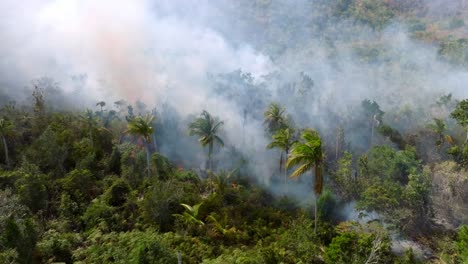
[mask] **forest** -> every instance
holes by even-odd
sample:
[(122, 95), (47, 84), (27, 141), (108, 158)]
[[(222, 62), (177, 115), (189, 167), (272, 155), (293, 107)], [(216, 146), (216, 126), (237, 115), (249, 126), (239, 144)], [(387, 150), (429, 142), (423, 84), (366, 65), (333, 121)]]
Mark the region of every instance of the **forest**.
[(163, 0), (43, 1), (27, 0), (22, 4), (12, 0), (0, 1), (0, 182), (0, 263), (165, 263), (243, 264), (308, 263), (331, 264), (424, 263), (451, 264), (468, 263), (468, 26), (468, 1), (462, 0), (301, 0), (287, 1), (271, 0), (167, 1)]

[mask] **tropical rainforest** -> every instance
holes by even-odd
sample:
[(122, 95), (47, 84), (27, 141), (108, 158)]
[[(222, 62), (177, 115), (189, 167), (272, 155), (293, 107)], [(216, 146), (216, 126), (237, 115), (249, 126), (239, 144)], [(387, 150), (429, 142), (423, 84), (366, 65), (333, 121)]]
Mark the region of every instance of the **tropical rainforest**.
[(44, 0), (0, 1), (0, 263), (244, 263), (251, 264), (300, 263), (355, 264), (388, 263), (468, 263), (468, 2), (464, 0), (221, 0), (217, 1), (165, 0)]

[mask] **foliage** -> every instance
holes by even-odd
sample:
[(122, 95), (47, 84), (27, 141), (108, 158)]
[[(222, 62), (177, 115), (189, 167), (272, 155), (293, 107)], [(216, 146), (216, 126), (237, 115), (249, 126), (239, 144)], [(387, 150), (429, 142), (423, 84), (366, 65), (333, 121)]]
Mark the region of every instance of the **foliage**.
[(184, 184), (173, 180), (170, 180), (165, 182), (160, 182), (154, 185), (145, 195), (142, 206), (143, 206), (143, 215), (147, 222), (157, 227), (162, 231), (168, 231), (174, 228), (174, 215), (183, 211), (180, 203), (193, 204), (199, 201), (199, 199), (195, 186), (189, 183)]
[(46, 175), (42, 174), (39, 170), (37, 166), (25, 162), (19, 171), (13, 173), (17, 173), (18, 180), (16, 182), (15, 187), (22, 203), (29, 207), (29, 208), (33, 213), (37, 213), (40, 210), (46, 209), (47, 200), (48, 198), (46, 184), (47, 186), (47, 179)]
[(191, 226), (189, 225), (201, 226), (205, 225), (204, 222), (199, 219), (199, 209), (203, 202), (192, 206), (182, 203), (181, 202), (181, 206), (183, 206), (185, 210), (183, 214), (174, 214), (174, 216), (182, 220), (186, 225)]
[(317, 202), (318, 196), (322, 193), (323, 185), (323, 175), (322, 160), (323, 162), (322, 144), (321, 139), (316, 131), (312, 130), (305, 130), (301, 136), (302, 142), (298, 142), (294, 144), (287, 162), (286, 165), (287, 168), (298, 165), (300, 166), (292, 173), (290, 177), (295, 178), (305, 173), (313, 168), (315, 172), (314, 185), (314, 191), (316, 195), (315, 203), (315, 227), (314, 232), (316, 232), (317, 223), (318, 219), (317, 207)]
[[(331, 122), (337, 122), (339, 129), (336, 135), (325, 130), (319, 132), (309, 129), (295, 129), (283, 105), (271, 104), (262, 118), (262, 112), (244, 113), (244, 120), (264, 121), (271, 142), (267, 147), (281, 149), (280, 171), (286, 154), (288, 166), (298, 181), (288, 183), (288, 189), (280, 193), (274, 181), (267, 182), (266, 176), (276, 168), (259, 153), (247, 153), (251, 149), (233, 144), (229, 151), (219, 151), (222, 156), (216, 170), (210, 164), (215, 145), (222, 145), (222, 121), (205, 111), (189, 125), (190, 134), (198, 137), (201, 145), (208, 148), (210, 171), (200, 171), (191, 159), (190, 148), (177, 141), (190, 142), (184, 134), (186, 122), (176, 115), (171, 116), (166, 112), (148, 112), (141, 102), (135, 107), (119, 102), (117, 111), (100, 101), (96, 112), (53, 111), (38, 87), (34, 93), (34, 105), (16, 108), (8, 106), (0, 107), (0, 135), (4, 136), (8, 145), (9, 165), (3, 148), (0, 172), (0, 263), (109, 263), (176, 263), (178, 251), (185, 263), (417, 263), (414, 252), (409, 251), (399, 259), (391, 253), (389, 236), (380, 228), (339, 222), (340, 209), (347, 208), (347, 202), (357, 200), (358, 210), (374, 211), (387, 229), (421, 240), (432, 247), (440, 235), (441, 244), (433, 250), (442, 260), (463, 262), (466, 257), (466, 227), (458, 227), (458, 236), (452, 236), (448, 229), (455, 229), (466, 219), (466, 170), (468, 146), (460, 143), (460, 128), (465, 128), (465, 100), (458, 102), (450, 94), (441, 96), (432, 108), (441, 116), (426, 115), (419, 123), (410, 125), (423, 109), (383, 111), (375, 101), (364, 100), (357, 112), (345, 117), (329, 115)], [(306, 123), (299, 109), (314, 91), (313, 79), (301, 72), (299, 81), (286, 85), (284, 93), (290, 96), (301, 122)], [(228, 88), (228, 75), (217, 91), (223, 96), (231, 96), (246, 109), (263, 109), (267, 104), (264, 98), (244, 98), (249, 94), (237, 94)], [(421, 146), (433, 139), (435, 134), (447, 146), (451, 157), (440, 152), (436, 163), (429, 159)], [(236, 72), (230, 77), (243, 80), (241, 86), (270, 98), (264, 86), (255, 83), (251, 75)], [(299, 176), (311, 172), (315, 179), (314, 183), (316, 219), (312, 220), (308, 199), (312, 192), (294, 188), (310, 184), (310, 179)], [(348, 10), (354, 10), (362, 1), (349, 1)], [(432, 126), (433, 134), (424, 124), (434, 117)], [(361, 142), (360, 146), (346, 145), (346, 140)], [(379, 8), (391, 8), (389, 4), (369, 4)], [(364, 16), (370, 10), (361, 10), (355, 15)], [(247, 166), (238, 165), (252, 157)], [(129, 133), (137, 138), (123, 134), (126, 126)], [(159, 122), (155, 124), (152, 116), (157, 114)], [(406, 123), (395, 120), (407, 116)], [(446, 134), (454, 135), (451, 144)], [(323, 179), (323, 175), (330, 175), (330, 180)], [(383, 136), (373, 136), (376, 130)], [(145, 177), (148, 167), (152, 173)]]
[(304, 142), (299, 142), (294, 144), (289, 157), (286, 165), (288, 168), (293, 166), (300, 165), (291, 175), (290, 177), (294, 178), (299, 176), (305, 173), (310, 169), (315, 168), (315, 183), (314, 190), (316, 194), (320, 195), (322, 191), (323, 186), (322, 169), (322, 160), (323, 156), (321, 146), (321, 140), (317, 132), (312, 130), (306, 130), (301, 137)]
[(347, 227), (345, 223), (338, 227), (339, 235), (334, 238), (326, 250), (325, 261), (327, 263), (390, 263), (391, 258), (390, 247), (390, 240), (388, 236), (380, 230), (372, 231), (372, 227), (367, 227), (363, 228), (352, 224)]
[(37, 247), (43, 261), (48, 263), (61, 262), (70, 263), (73, 261), (72, 254), (73, 256), (73, 251), (77, 248), (81, 241), (81, 238), (79, 234), (71, 233), (61, 233), (54, 229), (50, 229), (44, 233), (41, 241), (39, 241)]
[(280, 130), (281, 129), (283, 129), (287, 127), (287, 123), (285, 115), (285, 109), (278, 103), (271, 103), (268, 107), (266, 111), (264, 113), (264, 123), (267, 129), (267, 130), (270, 134), (274, 134)]
[(146, 150), (147, 172), (148, 177), (150, 177), (150, 154), (149, 143), (151, 142), (151, 138), (154, 132), (152, 125), (155, 118), (149, 114), (144, 117), (138, 116), (131, 119), (128, 123), (128, 128), (126, 132), (134, 136), (137, 136), (142, 138), (144, 142)]
[[(281, 152), (279, 164), (279, 169), (280, 173), (282, 171), (283, 163), (283, 152), (285, 153), (286, 159), (288, 155), (291, 147), (298, 141), (294, 139), (294, 132), (292, 128), (285, 128), (277, 131), (272, 137), (272, 142), (270, 142), (267, 146), (268, 149), (277, 148), (281, 150)], [(285, 176), (287, 172), (287, 171), (286, 167), (285, 170)]]
[(398, 148), (401, 149), (405, 149), (406, 143), (403, 138), (401, 134), (396, 130), (387, 125), (386, 125), (383, 124), (378, 127), (378, 132), (382, 134), (383, 136), (388, 137), (391, 142), (395, 143)]
[(37, 239), (37, 228), (36, 223), (32, 217), (29, 210), (21, 204), (19, 198), (6, 189), (7, 190), (0, 190), (0, 247), (2, 251), (0, 254), (0, 258), (13, 262), (24, 263), (30, 263)]
[(204, 110), (201, 114), (201, 116), (190, 123), (188, 127), (190, 137), (195, 135), (199, 137), (198, 140), (201, 146), (204, 147), (208, 146), (208, 168), (212, 168), (211, 160), (214, 144), (219, 144), (222, 148), (225, 144), (218, 134), (221, 127), (224, 123), (223, 121), (219, 121), (218, 118), (212, 116), (211, 114)]
[(348, 152), (344, 152), (343, 156), (338, 160), (337, 168), (333, 174), (331, 174), (331, 178), (334, 184), (336, 189), (343, 200), (350, 200), (357, 197), (359, 195), (359, 191), (361, 187), (358, 183), (357, 178), (353, 170), (352, 161), (353, 163), (353, 158), (352, 154)]
[(159, 263), (177, 263), (177, 258), (175, 252), (169, 249), (167, 245), (162, 240), (160, 236), (153, 230), (150, 229), (144, 232), (137, 231), (117, 233), (102, 234), (98, 231), (92, 232), (85, 243), (85, 247), (74, 252), (73, 258), (77, 261), (75, 263)]
[(468, 261), (468, 226), (464, 225), (465, 226), (461, 226), (458, 232), (457, 239), (455, 242), (455, 248), (457, 253), (457, 257), (461, 263), (464, 263)]
[(128, 128), (126, 132), (132, 135), (137, 136), (141, 136), (146, 142), (150, 142), (151, 140), (151, 136), (154, 132), (154, 130), (151, 124), (154, 120), (153, 116), (148, 115), (143, 117), (142, 116), (138, 116), (132, 119), (128, 124)]
[(393, 10), (388, 6), (387, 2), (383, 1), (359, 0), (355, 1), (351, 9), (351, 13), (357, 21), (364, 23), (368, 25), (375, 30), (380, 30), (389, 23), (389, 22), (394, 15)]
[(438, 51), (440, 58), (454, 64), (464, 66), (468, 66), (468, 52), (466, 51), (468, 46), (468, 39), (463, 39), (448, 38), (441, 41)]

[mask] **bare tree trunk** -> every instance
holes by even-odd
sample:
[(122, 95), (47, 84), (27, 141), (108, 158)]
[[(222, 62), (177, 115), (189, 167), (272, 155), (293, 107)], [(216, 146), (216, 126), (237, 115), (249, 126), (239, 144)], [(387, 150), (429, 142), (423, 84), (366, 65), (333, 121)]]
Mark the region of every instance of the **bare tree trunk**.
[(177, 251), (177, 256), (178, 264), (182, 264), (182, 257), (180, 251)]
[(314, 234), (318, 233), (316, 232), (317, 230), (317, 224), (318, 218), (317, 213), (318, 209), (317, 211), (317, 206), (318, 202), (317, 202), (319, 197), (317, 196), (319, 195), (316, 195), (315, 202), (315, 209), (314, 207), (315, 213), (314, 229)]
[(467, 131), (466, 130), (466, 135), (465, 144), (467, 144), (468, 142), (468, 128), (466, 129)]
[(339, 144), (339, 133), (337, 130), (336, 141), (335, 155), (335, 159), (338, 160)]
[(4, 136), (2, 134), (2, 142), (4, 146), (5, 158), (6, 164), (8, 168), (10, 167), (9, 158), (8, 148), (6, 140)]
[(146, 142), (145, 140), (146, 153), (147, 169), (147, 175), (149, 179), (150, 176), (150, 155), (149, 142)]
[(211, 142), (208, 147), (209, 147), (208, 152), (208, 164), (207, 166), (209, 170), (212, 170), (212, 157), (213, 145)]
[(94, 150), (94, 144), (95, 146), (94, 142), (94, 138), (93, 134), (94, 134), (92, 130), (94, 128), (90, 128), (89, 134), (91, 143), (91, 146)]
[(382, 238), (379, 233), (376, 238), (374, 240), (372, 244), (373, 244), (371, 251), (365, 263), (366, 264), (376, 264), (381, 263), (380, 260), (380, 254), (382, 247), (383, 243)]
[(287, 181), (287, 168), (288, 167), (284, 166), (284, 182), (286, 185)]
[(286, 187), (286, 191), (288, 191), (288, 187), (287, 182), (288, 178), (287, 174), (288, 170), (286, 165), (288, 157), (288, 152), (290, 151), (286, 150), (285, 153), (285, 158), (284, 173), (284, 183)]
[(152, 137), (153, 144), (154, 150), (155, 151), (157, 151), (157, 147), (155, 134), (153, 132)]

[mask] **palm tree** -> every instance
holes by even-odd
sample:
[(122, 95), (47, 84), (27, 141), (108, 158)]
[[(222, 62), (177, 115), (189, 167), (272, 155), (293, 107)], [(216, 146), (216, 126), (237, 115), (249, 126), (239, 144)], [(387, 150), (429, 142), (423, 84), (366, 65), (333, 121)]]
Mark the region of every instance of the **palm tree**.
[(146, 117), (138, 116), (132, 119), (128, 124), (126, 133), (139, 137), (143, 139), (146, 151), (147, 169), (148, 177), (150, 177), (150, 152), (149, 145), (151, 141), (151, 137), (154, 132), (152, 125), (153, 120), (154, 122), (154, 116), (150, 115), (146, 115)]
[(212, 117), (211, 114), (204, 110), (203, 111), (200, 116), (201, 117), (196, 118), (192, 123), (190, 123), (188, 127), (189, 131), (189, 135), (191, 136), (195, 135), (199, 137), (198, 141), (199, 141), (202, 147), (208, 146), (208, 154), (207, 165), (210, 170), (212, 166), (211, 161), (214, 143), (218, 143), (222, 147), (224, 146), (224, 142), (218, 135), (219, 129), (224, 123), (223, 121), (219, 121), (217, 117)]
[[(281, 174), (283, 163), (283, 152), (285, 155), (285, 159), (287, 159), (291, 147), (296, 141), (293, 137), (293, 133), (292, 129), (288, 128), (287, 128), (277, 131), (272, 137), (273, 141), (269, 144), (267, 146), (268, 149), (277, 148), (281, 149), (279, 164), (279, 170)], [(284, 180), (286, 183), (287, 177), (287, 169), (285, 165), (284, 170)]]
[(264, 122), (267, 128), (269, 133), (274, 133), (279, 129), (285, 126), (286, 122), (286, 118), (284, 116), (285, 109), (278, 103), (271, 103), (268, 107), (266, 111), (264, 113)]
[(103, 107), (107, 104), (103, 101), (101, 101), (97, 103), (96, 106), (100, 106), (100, 110), (102, 114), (103, 111)]
[(2, 118), (1, 120), (0, 118), (0, 138), (1, 136), (3, 147), (4, 145), (5, 160), (7, 167), (10, 167), (9, 156), (8, 147), (6, 139), (6, 137), (13, 129), (13, 124), (10, 122)]
[(317, 224), (317, 201), (319, 197), (322, 192), (323, 186), (322, 163), (322, 156), (323, 156), (321, 144), (321, 139), (317, 131), (310, 129), (303, 131), (301, 138), (302, 138), (302, 142), (298, 142), (294, 144), (287, 162), (285, 167), (289, 168), (297, 165), (301, 165), (289, 176), (292, 178), (296, 178), (304, 174), (313, 168), (315, 172), (314, 191), (316, 195), (315, 204), (315, 223), (314, 232), (316, 232)]

